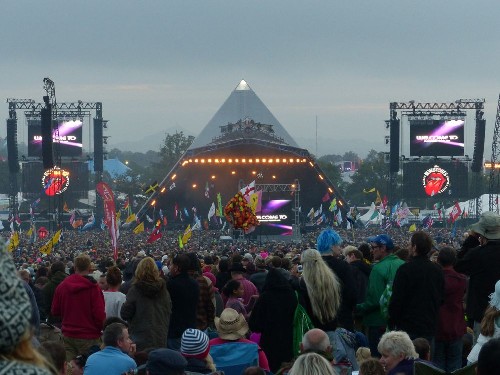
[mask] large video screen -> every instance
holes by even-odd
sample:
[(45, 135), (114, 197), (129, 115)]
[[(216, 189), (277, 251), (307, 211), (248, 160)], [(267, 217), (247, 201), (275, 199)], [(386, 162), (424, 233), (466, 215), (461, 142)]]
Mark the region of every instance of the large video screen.
[(444, 199), (447, 197), (459, 199), (462, 198), (468, 198), (468, 176), (467, 165), (459, 161), (430, 161), (428, 162), (412, 162), (404, 163), (403, 168), (404, 177), (403, 190), (404, 188), (403, 196), (410, 198), (429, 198), (434, 197)]
[[(82, 155), (82, 150), (83, 124), (81, 120), (57, 120), (57, 130), (53, 128), (53, 146), (55, 151), (62, 157), (78, 157)], [(30, 120), (28, 123), (28, 157), (42, 157), (42, 139), (41, 124), (40, 120)]]
[(256, 230), (256, 235), (276, 235), (287, 236), (292, 235), (292, 225), (294, 221), (293, 210), (293, 200), (277, 199), (272, 200), (266, 200), (262, 202), (262, 211), (256, 215), (260, 224)]
[(464, 156), (464, 128), (465, 122), (462, 118), (461, 120), (410, 120), (410, 156)]

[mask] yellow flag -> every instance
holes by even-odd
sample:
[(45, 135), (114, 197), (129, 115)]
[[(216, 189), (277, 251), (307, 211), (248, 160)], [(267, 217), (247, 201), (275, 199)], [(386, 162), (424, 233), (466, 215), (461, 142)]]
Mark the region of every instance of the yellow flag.
[(255, 215), (258, 202), (258, 194), (256, 193), (250, 195), (250, 200), (249, 204), (253, 213), (254, 213)]
[(381, 202), (382, 204), (382, 200), (379, 192), (378, 190), (376, 191), (377, 195), (375, 202), (376, 205), (380, 204)]
[(414, 223), (415, 224), (410, 225), (409, 230), (409, 232), (415, 232), (416, 230), (416, 224)]
[(132, 213), (132, 214), (129, 215), (126, 219), (125, 223), (127, 224), (132, 222), (136, 220), (136, 215)]
[(50, 240), (40, 248), (40, 252), (44, 254), (49, 255), (52, 251), (54, 245), (58, 243), (60, 238), (61, 232), (61, 230), (58, 230)]
[(30, 226), (29, 230), (26, 232), (26, 236), (29, 238), (32, 236), (33, 232), (33, 226)]
[(376, 191), (375, 187), (374, 187), (370, 189), (363, 189), (363, 193), (371, 193)]
[(10, 240), (7, 247), (9, 252), (13, 252), (17, 247), (19, 244), (19, 235), (17, 231), (12, 233)]
[(142, 232), (144, 232), (144, 222), (142, 222), (134, 228), (133, 231), (134, 234), (138, 234)]
[(185, 244), (187, 243), (190, 238), (192, 233), (190, 224), (188, 226), (185, 231), (182, 238), (182, 243)]
[(178, 239), (179, 243), (179, 248), (182, 249), (183, 249), (184, 246), (183, 245), (182, 239), (180, 235), (179, 235)]

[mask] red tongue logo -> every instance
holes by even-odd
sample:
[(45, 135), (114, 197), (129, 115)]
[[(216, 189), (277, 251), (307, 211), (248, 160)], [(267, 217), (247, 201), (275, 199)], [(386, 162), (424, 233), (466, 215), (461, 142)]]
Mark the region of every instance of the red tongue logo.
[(424, 174), (423, 181), (423, 185), (425, 192), (428, 196), (433, 196), (437, 194), (441, 193), (446, 190), (449, 184), (449, 180), (448, 173), (443, 169), (435, 165), (433, 168), (427, 170)]

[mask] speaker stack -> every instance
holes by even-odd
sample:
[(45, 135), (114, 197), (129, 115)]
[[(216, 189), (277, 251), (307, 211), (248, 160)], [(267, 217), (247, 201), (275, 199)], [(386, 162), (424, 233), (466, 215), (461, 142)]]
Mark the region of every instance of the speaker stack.
[(41, 124), (42, 146), (42, 154), (43, 166), (45, 170), (50, 169), (54, 167), (53, 146), (53, 140), (52, 117), (51, 108), (49, 104), (48, 107), (41, 109)]
[(17, 133), (17, 119), (7, 119), (7, 141), (8, 161), (9, 173), (18, 173), (20, 169), (19, 165), (18, 156)]
[(485, 136), (486, 120), (480, 119), (476, 121), (475, 138), (473, 156), (471, 167), (471, 171), (476, 173), (481, 172), (483, 166), (483, 162), (484, 146)]
[(395, 173), (399, 172), (399, 150), (400, 128), (400, 119), (390, 119), (390, 159), (389, 163), (390, 167), (390, 172)]
[(103, 141), (103, 123), (102, 119), (95, 118), (93, 119), (94, 135), (94, 172), (103, 172), (103, 160), (104, 156)]

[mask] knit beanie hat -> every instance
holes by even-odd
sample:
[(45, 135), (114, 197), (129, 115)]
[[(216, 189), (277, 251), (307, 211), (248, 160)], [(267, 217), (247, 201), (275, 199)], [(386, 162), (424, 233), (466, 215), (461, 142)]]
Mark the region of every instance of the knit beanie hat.
[(19, 342), (21, 338), (28, 328), (32, 310), (29, 298), (23, 285), (23, 281), (16, 275), (16, 269), (10, 254), (8, 253), (3, 240), (0, 240), (0, 340), (0, 353), (8, 353), (12, 351)]
[(183, 356), (188, 357), (205, 358), (209, 351), (209, 337), (203, 332), (197, 329), (188, 328), (184, 332), (181, 339), (181, 346), (180, 350)]

